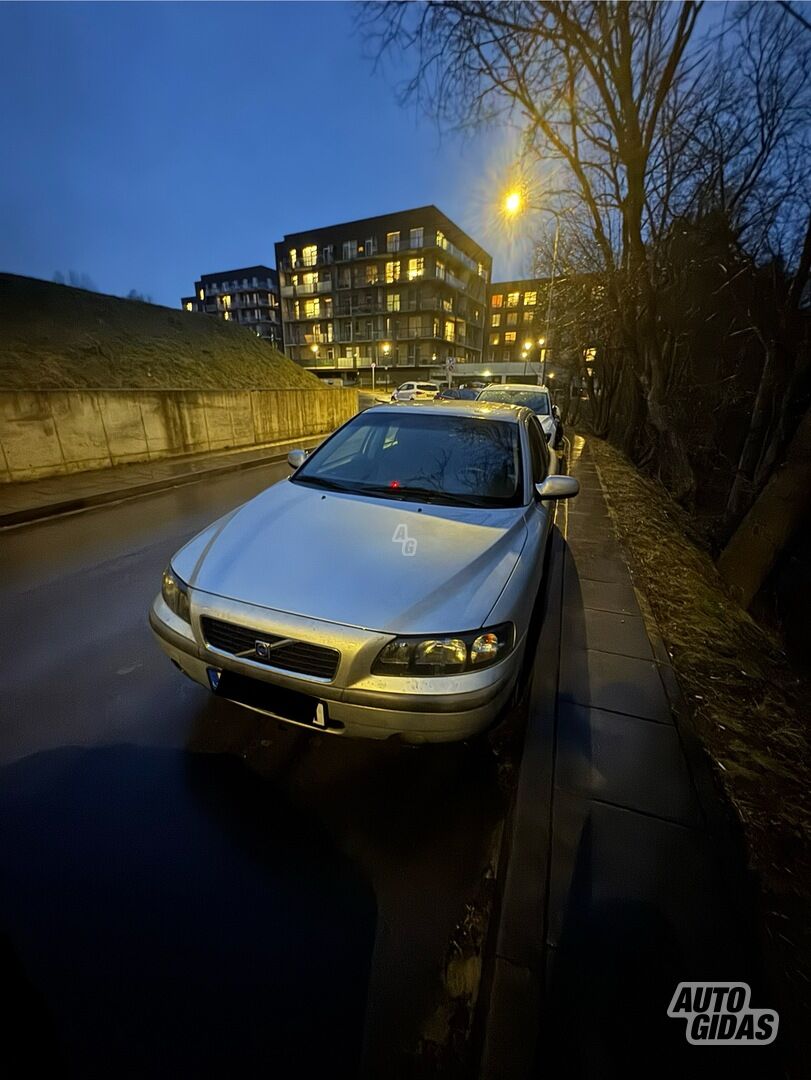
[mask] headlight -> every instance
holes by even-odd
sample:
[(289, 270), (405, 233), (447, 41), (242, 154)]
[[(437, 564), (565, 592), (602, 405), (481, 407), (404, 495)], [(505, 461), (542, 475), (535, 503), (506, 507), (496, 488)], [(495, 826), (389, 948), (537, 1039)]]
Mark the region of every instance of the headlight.
[(383, 648), (372, 666), (372, 674), (416, 677), (441, 676), (480, 669), (504, 658), (512, 649), (514, 641), (514, 627), (510, 622), (486, 629), (435, 637), (415, 636), (397, 637)]
[(163, 598), (170, 610), (186, 622), (190, 623), (190, 608), (187, 584), (175, 574), (170, 566), (163, 572), (161, 591)]

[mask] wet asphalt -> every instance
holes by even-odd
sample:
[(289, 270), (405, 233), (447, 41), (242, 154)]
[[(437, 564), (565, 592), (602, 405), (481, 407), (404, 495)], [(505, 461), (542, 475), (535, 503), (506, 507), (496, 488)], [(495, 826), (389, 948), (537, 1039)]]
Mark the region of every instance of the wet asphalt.
[(29, 1076), (46, 1069), (81, 1077), (393, 1075), (402, 1070), (436, 1001), (448, 941), (487, 866), (491, 836), (504, 810), (492, 756), (482, 747), (460, 745), (419, 750), (297, 732), (215, 698), (177, 673), (152, 640), (145, 615), (171, 553), (213, 519), (287, 474), (286, 465), (273, 465), (221, 477), (117, 505), (0, 533), (0, 978), (5, 1076)]

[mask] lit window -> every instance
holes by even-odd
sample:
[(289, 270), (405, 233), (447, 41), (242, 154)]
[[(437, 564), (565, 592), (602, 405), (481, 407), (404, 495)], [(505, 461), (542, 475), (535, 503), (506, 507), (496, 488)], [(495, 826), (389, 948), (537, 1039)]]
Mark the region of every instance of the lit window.
[(446, 270), (445, 265), (442, 261), (438, 260), (436, 262), (436, 277), (441, 280), (445, 280), (446, 274)]
[(230, 295), (227, 294), (222, 297), (222, 301), (225, 308), (230, 309), (231, 305), (232, 299)]
[(386, 240), (388, 252), (398, 252), (400, 245), (400, 231), (388, 232)]
[(455, 323), (452, 321), (445, 321), (445, 331), (444, 336), (446, 341), (453, 342), (455, 339)]
[(517, 320), (518, 314), (517, 312), (508, 312), (507, 315), (507, 325), (512, 326), (516, 326), (518, 319)]
[(533, 320), (534, 314), (532, 311), (526, 310), (523, 313), (523, 322), (526, 324), (531, 324)]
[(305, 318), (320, 318), (320, 299), (315, 299), (313, 300), (309, 300), (305, 302)]
[(232, 319), (232, 315), (230, 311), (225, 311), (223, 316), (226, 321), (230, 321)]
[(303, 285), (311, 288), (317, 284), (318, 278), (317, 272), (309, 272), (302, 275), (301, 277)]
[(422, 227), (410, 228), (410, 246), (412, 249), (423, 248), (423, 242), (424, 232)]
[(496, 294), (491, 297), (491, 306), (495, 308), (501, 308), (503, 303), (503, 294)]
[(500, 341), (500, 336), (497, 332), (490, 335), (490, 345), (498, 345)]
[(293, 248), (295, 249), (290, 249), (290, 261), (291, 267), (295, 268), (297, 262), (298, 254), (297, 249)]
[(443, 298), (442, 303), (442, 307), (444, 311), (451, 312), (453, 311), (453, 300), (452, 296), (447, 298)]
[(536, 291), (529, 291), (524, 293), (524, 306), (535, 306), (537, 301), (537, 295)]
[(366, 284), (376, 284), (379, 279), (379, 267), (375, 264), (365, 266), (366, 275), (365, 273)]
[(190, 302), (186, 302), (185, 306), (185, 310), (188, 311), (192, 311), (193, 309), (193, 304)]
[(308, 245), (302, 249), (302, 261), (305, 266), (315, 266), (317, 262), (317, 245)]
[(501, 313), (496, 313), (491, 316), (491, 327), (499, 327), (501, 323)]
[(390, 261), (386, 263), (385, 274), (386, 282), (391, 283), (399, 281), (400, 275), (400, 261)]
[(436, 236), (436, 246), (443, 249), (447, 249), (447, 240), (443, 232), (437, 229)]
[(205, 294), (203, 288), (201, 288), (198, 293), (198, 296), (201, 301), (203, 301), (205, 297)]
[(520, 294), (517, 292), (513, 292), (508, 294), (507, 299), (507, 307), (516, 307), (518, 306)]
[(511, 344), (515, 342), (516, 338), (516, 332), (512, 331), (509, 331), (504, 334), (504, 339), (505, 343)]
[(387, 311), (400, 311), (400, 293), (392, 293), (387, 295)]
[(422, 277), (424, 273), (424, 258), (422, 257), (408, 259), (408, 279), (413, 280)]
[(487, 273), (486, 269), (484, 265), (479, 262), (477, 268), (478, 276), (485, 278)]

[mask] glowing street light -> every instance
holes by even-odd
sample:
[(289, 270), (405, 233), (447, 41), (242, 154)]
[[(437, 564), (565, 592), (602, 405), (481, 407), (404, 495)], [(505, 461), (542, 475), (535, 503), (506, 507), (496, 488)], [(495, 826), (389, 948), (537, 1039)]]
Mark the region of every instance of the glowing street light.
[(515, 215), (522, 209), (522, 197), (519, 191), (513, 190), (508, 193), (504, 200), (504, 210), (509, 215)]

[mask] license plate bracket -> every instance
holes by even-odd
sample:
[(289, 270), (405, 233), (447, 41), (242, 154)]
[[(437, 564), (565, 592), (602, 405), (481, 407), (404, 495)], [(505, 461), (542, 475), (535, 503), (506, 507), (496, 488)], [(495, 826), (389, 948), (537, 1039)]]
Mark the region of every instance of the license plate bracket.
[(327, 703), (317, 698), (226, 670), (222, 674), (214, 691), (216, 695), (282, 720), (290, 721), (323, 730), (330, 726)]

